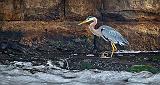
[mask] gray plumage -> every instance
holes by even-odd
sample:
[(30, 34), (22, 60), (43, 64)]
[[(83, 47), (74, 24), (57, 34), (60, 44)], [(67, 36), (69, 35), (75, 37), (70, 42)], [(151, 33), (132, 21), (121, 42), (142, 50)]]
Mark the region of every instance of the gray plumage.
[(102, 33), (104, 39), (107, 40), (111, 41), (116, 44), (124, 45), (128, 45), (130, 43), (124, 38), (123, 37), (118, 31), (117, 31), (111, 27), (104, 25), (98, 28), (101, 29), (101, 33)]

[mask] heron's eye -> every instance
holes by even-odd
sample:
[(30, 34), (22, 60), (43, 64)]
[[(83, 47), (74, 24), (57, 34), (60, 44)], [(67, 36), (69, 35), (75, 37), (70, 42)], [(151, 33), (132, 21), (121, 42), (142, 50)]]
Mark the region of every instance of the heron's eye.
[(89, 18), (85, 19), (88, 20), (89, 20)]

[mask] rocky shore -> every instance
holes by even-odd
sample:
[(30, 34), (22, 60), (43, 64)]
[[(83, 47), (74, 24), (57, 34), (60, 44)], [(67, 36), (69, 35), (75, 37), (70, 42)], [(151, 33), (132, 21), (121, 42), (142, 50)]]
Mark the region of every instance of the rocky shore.
[(21, 84), (28, 85), (71, 85), (114, 85), (155, 85), (159, 85), (160, 83), (160, 74), (154, 74), (150, 72), (144, 71), (138, 73), (134, 73), (123, 71), (107, 71), (95, 69), (85, 70), (67, 70), (63, 69), (52, 63), (54, 62), (49, 61), (44, 65), (34, 65), (33, 63), (29, 62), (21, 62), (13, 61), (15, 62), (10, 62), (10, 65), (0, 65), (0, 84), (3, 85), (23, 85)]

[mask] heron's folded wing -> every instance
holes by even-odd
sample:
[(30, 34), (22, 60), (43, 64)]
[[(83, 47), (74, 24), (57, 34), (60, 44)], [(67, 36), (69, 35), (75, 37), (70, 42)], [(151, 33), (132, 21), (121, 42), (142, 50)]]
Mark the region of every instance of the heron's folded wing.
[(123, 37), (120, 33), (111, 27), (107, 26), (103, 26), (101, 30), (103, 37), (103, 38), (107, 39), (106, 38), (115, 43), (117, 43), (121, 45), (129, 44), (127, 40), (124, 38)]

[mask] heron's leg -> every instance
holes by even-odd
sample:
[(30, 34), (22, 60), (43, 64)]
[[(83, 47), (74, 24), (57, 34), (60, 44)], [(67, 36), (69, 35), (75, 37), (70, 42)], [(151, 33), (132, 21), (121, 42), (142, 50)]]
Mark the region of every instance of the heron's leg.
[(116, 52), (118, 50), (114, 42), (113, 45), (115, 49)]
[(112, 43), (111, 41), (112, 50), (111, 57), (112, 57), (115, 50), (114, 45), (113, 41)]

